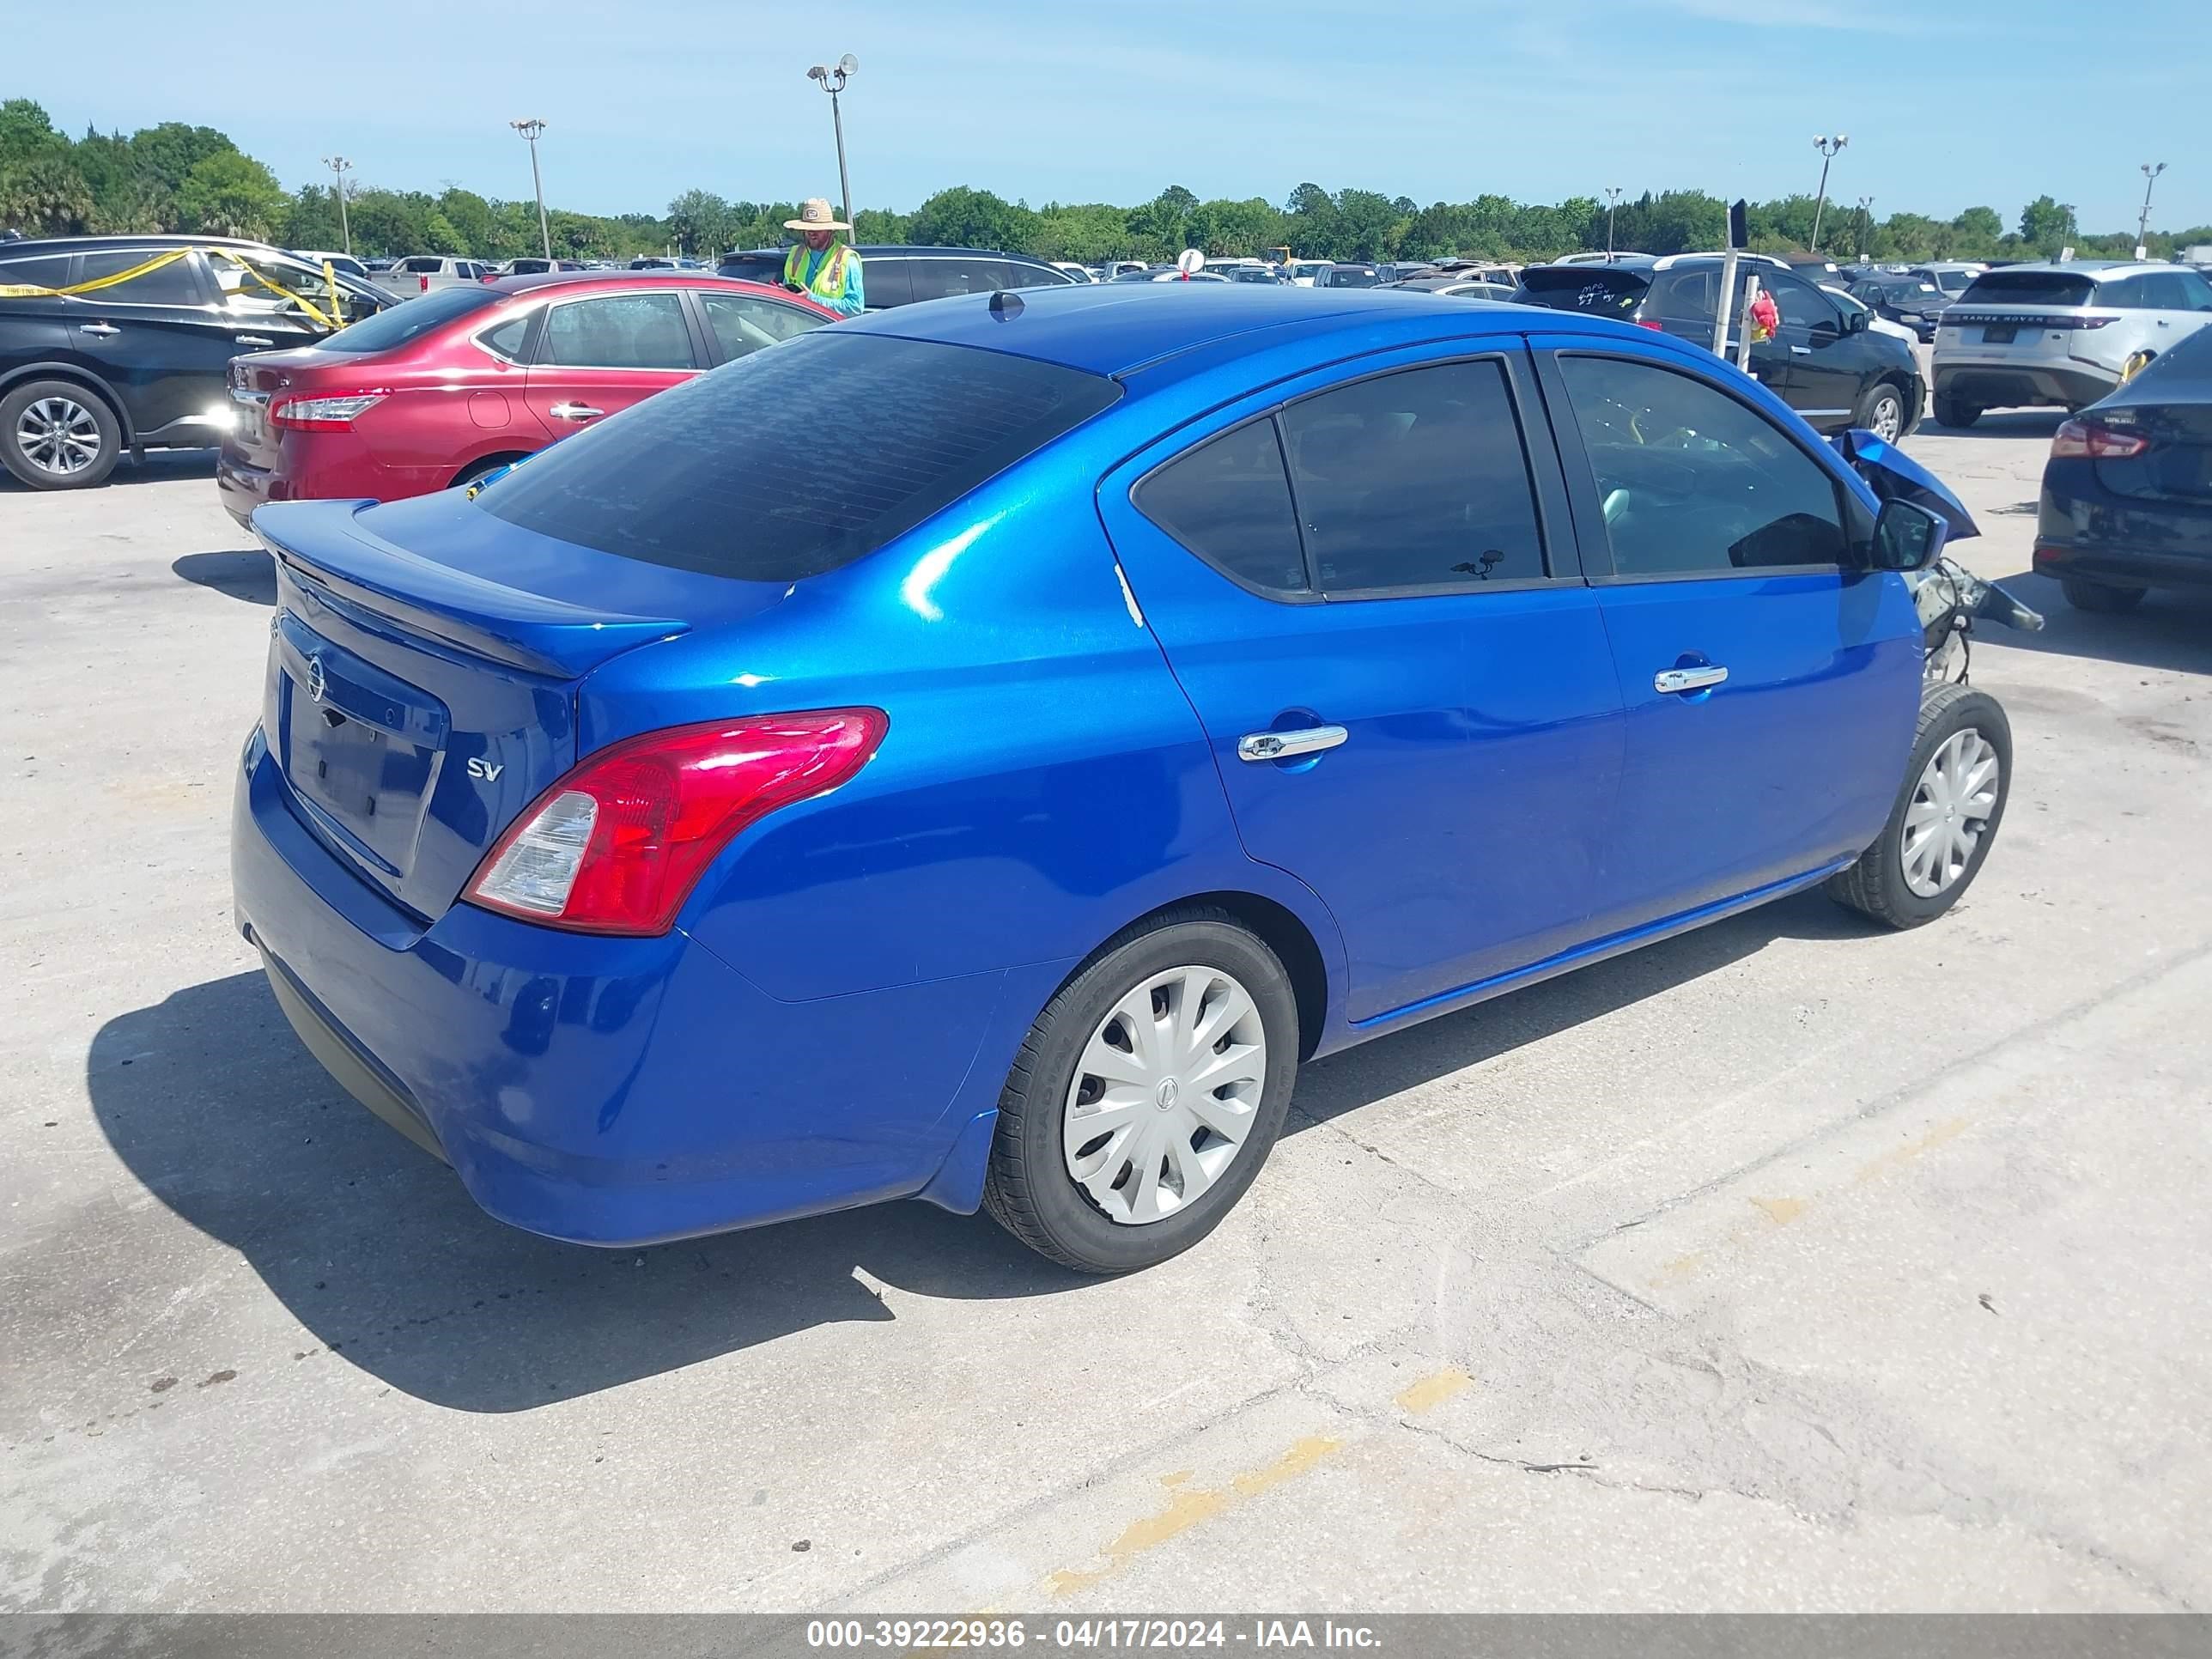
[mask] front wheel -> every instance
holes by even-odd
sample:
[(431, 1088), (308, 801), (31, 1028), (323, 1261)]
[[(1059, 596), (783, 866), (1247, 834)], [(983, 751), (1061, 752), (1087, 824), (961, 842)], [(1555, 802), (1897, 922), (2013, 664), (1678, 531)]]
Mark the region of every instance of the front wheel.
[(1960, 684), (1943, 684), (1926, 694), (1900, 793), (1881, 834), (1852, 866), (1829, 879), (1825, 889), (1834, 900), (1895, 928), (1917, 927), (1944, 914), (1971, 886), (1994, 841), (2008, 797), (2012, 751), (2008, 721), (2001, 705), (1987, 694)]
[(1869, 387), (1861, 398), (1854, 415), (1854, 424), (1887, 442), (1895, 442), (1904, 435), (1906, 417), (1904, 396), (1893, 384), (1883, 381)]
[(1025, 1244), (1063, 1266), (1090, 1273), (1119, 1273), (1161, 1263), (1204, 1238), (1249, 1188), (1281, 1129), (1295, 1078), (1299, 1032), (1294, 991), (1274, 952), (1223, 911), (1195, 908), (1162, 914), (1111, 942), (1060, 990), (1034, 1024), (1004, 1086), (983, 1200), (991, 1215)]

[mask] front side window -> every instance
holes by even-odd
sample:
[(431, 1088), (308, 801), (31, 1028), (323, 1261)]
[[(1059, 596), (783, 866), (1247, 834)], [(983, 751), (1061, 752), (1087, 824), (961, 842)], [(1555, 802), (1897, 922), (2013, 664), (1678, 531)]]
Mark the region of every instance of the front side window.
[(538, 354), (539, 362), (560, 366), (635, 369), (689, 369), (696, 366), (680, 298), (672, 291), (647, 294), (612, 295), (574, 301), (553, 307)]
[(1447, 364), (1379, 375), (1293, 402), (1280, 416), (1294, 494), (1316, 584), (1324, 594), (1540, 579), (1547, 574), (1529, 469), (1503, 365), (1494, 360)]
[(1308, 588), (1298, 529), (1274, 422), (1263, 417), (1206, 441), (1151, 473), (1133, 495), (1139, 509), (1182, 545), (1236, 580), (1268, 592), (1293, 592)]
[(724, 360), (732, 360), (821, 325), (826, 319), (799, 307), (745, 295), (714, 291), (700, 291), (699, 299)]
[[(204, 301), (193, 272), (191, 254), (174, 258), (143, 275), (80, 297), (89, 302), (133, 305), (198, 306)], [(164, 250), (147, 248), (83, 254), (75, 280), (80, 284), (112, 277), (160, 258)]]
[(1620, 359), (1565, 355), (1558, 359), (1592, 472), (1616, 575), (1634, 578), (1730, 574), (1775, 567), (1841, 564), (1847, 549), (1838, 483), (1832, 475), (1763, 416), (1729, 395), (1682, 373)]

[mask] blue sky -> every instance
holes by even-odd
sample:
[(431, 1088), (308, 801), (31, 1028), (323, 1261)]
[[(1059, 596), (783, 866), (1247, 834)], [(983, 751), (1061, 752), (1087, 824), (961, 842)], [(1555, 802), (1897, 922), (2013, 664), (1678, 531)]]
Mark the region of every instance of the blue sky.
[(107, 0), (90, 48), (82, 13), (0, 0), (8, 45), (0, 96), (32, 95), (70, 131), (174, 118), (219, 126), (296, 186), (333, 150), (355, 159), (360, 181), (434, 191), (450, 180), (492, 196), (528, 196), (528, 160), (507, 118), (542, 114), (548, 198), (583, 210), (655, 210), (692, 185), (754, 200), (836, 193), (827, 100), (803, 77), (806, 65), (850, 51), (862, 62), (844, 104), (856, 202), (906, 209), (940, 185), (965, 182), (1028, 199), (1139, 201), (1176, 182), (1206, 196), (1283, 198), (1302, 179), (1456, 201), (1492, 191), (1527, 200), (1684, 185), (1760, 198), (1814, 187), (1816, 131), (1850, 133), (1829, 185), (1834, 198), (1948, 216), (1984, 203), (2014, 222), (2022, 203), (2045, 190), (2076, 204), (2085, 230), (2132, 225), (2142, 192), (2138, 162), (2164, 160), (2154, 221), (2170, 226), (2212, 222), (2212, 144), (2207, 144), (2204, 88), (2212, 79), (2212, 6), (2204, 0), (2132, 0), (2124, 9), (2072, 0), (1518, 0), (1511, 5), (1409, 0), (878, 0), (763, 6), (693, 0), (375, 0), (217, 21), (206, 6)]

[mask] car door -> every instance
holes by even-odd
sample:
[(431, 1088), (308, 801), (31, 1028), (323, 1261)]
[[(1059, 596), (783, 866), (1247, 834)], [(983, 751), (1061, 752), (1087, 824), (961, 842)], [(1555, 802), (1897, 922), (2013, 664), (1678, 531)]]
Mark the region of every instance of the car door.
[(2148, 274), (2137, 279), (2143, 286), (2145, 304), (2153, 313), (2150, 349), (2162, 354), (2212, 319), (2212, 286), (2194, 270), (2179, 270)]
[(1582, 541), (1619, 670), (1627, 720), (1607, 908), (1620, 927), (1644, 927), (1778, 885), (1853, 857), (1876, 835), (1893, 803), (1919, 707), (1920, 628), (1901, 578), (1858, 568), (1854, 550), (1871, 532), (1871, 516), (1844, 484), (1839, 465), (1715, 374), (1679, 362), (1559, 337), (1535, 342)]
[(301, 343), (306, 337), (295, 328), (257, 315), (233, 316), (201, 252), (189, 252), (125, 282), (109, 280), (144, 266), (169, 249), (145, 247), (87, 252), (77, 257), (74, 284), (110, 281), (110, 284), (69, 300), (66, 318), (73, 356), (114, 390), (130, 417), (133, 441), (169, 444), (218, 443), (231, 418), (228, 382), (228, 362), (240, 353)]
[(1560, 953), (1587, 935), (1590, 895), (1599, 888), (1620, 754), (1620, 696), (1594, 596), (1576, 567), (1560, 482), (1522, 352), (1479, 349), (1449, 361), (1433, 346), (1342, 364), (1231, 405), (1139, 453), (1103, 481), (1099, 505), (1138, 610), (1156, 635), (1206, 731), (1246, 851), (1305, 882), (1331, 911), (1347, 947), (1349, 1018), (1372, 1022)]
[(1798, 413), (1823, 428), (1847, 423), (1856, 406), (1866, 366), (1857, 337), (1845, 327), (1841, 312), (1816, 287), (1793, 274), (1771, 269), (1759, 273), (1780, 313), (1778, 342), (1787, 357), (1780, 386), (1768, 381)]
[(555, 438), (604, 418), (690, 377), (705, 364), (691, 331), (680, 289), (659, 284), (631, 291), (598, 294), (556, 302), (549, 307), (526, 379), (525, 402)]

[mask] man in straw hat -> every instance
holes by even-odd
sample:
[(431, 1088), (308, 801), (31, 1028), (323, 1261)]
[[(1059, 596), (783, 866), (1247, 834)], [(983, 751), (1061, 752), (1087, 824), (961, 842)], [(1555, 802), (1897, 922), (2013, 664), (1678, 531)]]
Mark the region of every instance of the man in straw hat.
[(786, 222), (786, 229), (801, 233), (803, 240), (789, 248), (783, 271), (784, 286), (844, 315), (857, 315), (863, 310), (862, 261), (848, 245), (833, 246), (835, 232), (850, 232), (851, 226), (836, 218), (826, 198), (809, 198), (801, 204), (799, 217)]

